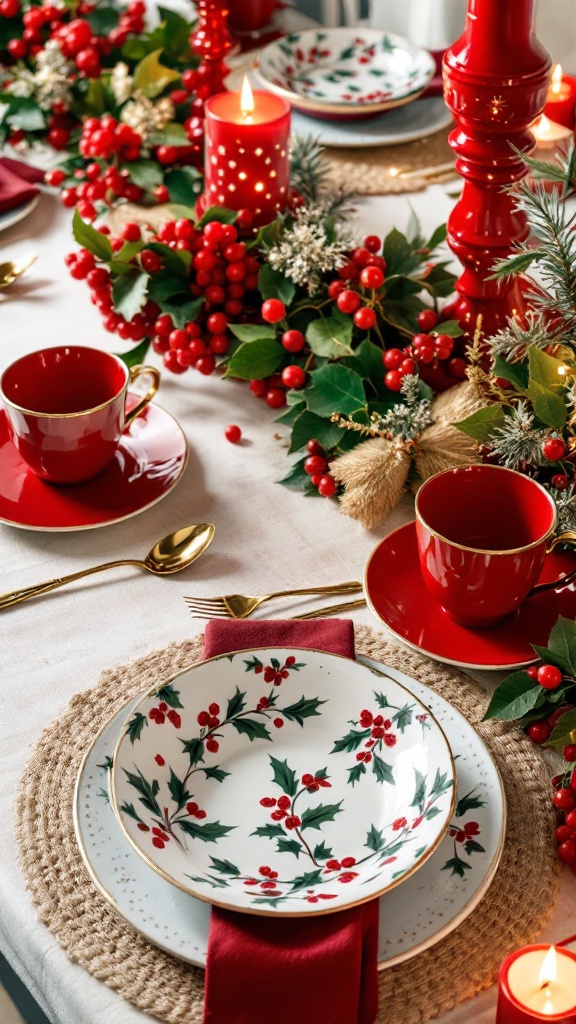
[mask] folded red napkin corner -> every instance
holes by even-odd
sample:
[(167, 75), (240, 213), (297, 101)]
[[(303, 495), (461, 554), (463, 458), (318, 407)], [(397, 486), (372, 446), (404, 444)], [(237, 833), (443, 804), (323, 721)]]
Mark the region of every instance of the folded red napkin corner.
[[(281, 918), (258, 916), (212, 907), (205, 985), (204, 1024), (373, 1024), (378, 1006), (377, 956), (379, 908), (376, 899), (356, 907), (326, 915), (304, 918)], [(205, 630), (204, 658), (251, 648), (276, 646), (315, 649), (354, 658), (353, 623), (349, 620), (328, 619), (314, 621), (210, 621)]]
[(19, 207), (36, 196), (40, 192), (35, 183), (44, 181), (44, 172), (22, 162), (6, 157), (0, 157), (0, 213)]

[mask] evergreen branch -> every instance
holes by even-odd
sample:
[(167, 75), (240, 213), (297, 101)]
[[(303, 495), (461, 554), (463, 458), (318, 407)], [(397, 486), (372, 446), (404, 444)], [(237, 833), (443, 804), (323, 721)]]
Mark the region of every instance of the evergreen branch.
[(343, 220), (353, 212), (356, 193), (343, 187), (333, 188), (330, 184), (330, 167), (324, 155), (324, 151), (317, 138), (296, 136), (292, 142), (290, 152), (290, 177), (292, 186), (302, 197), (306, 206), (319, 206), (327, 216), (337, 216)]
[(530, 311), (526, 314), (525, 322), (510, 318), (506, 325), (490, 338), (484, 340), (484, 345), (492, 357), (501, 356), (508, 362), (514, 362), (524, 357), (528, 349), (532, 347), (543, 349), (549, 346), (561, 343), (564, 337), (564, 331), (558, 332), (542, 312)]
[(544, 162), (531, 157), (523, 153), (515, 147), (512, 147), (518, 156), (520, 156), (528, 167), (548, 180), (557, 182), (562, 184), (562, 199), (566, 197), (576, 190), (576, 145), (572, 137), (567, 148), (560, 144), (558, 149), (555, 162)]

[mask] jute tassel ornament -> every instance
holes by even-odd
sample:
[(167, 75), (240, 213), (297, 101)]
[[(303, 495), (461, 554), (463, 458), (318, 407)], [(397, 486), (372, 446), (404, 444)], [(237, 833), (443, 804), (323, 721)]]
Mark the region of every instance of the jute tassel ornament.
[[(393, 432), (382, 433), (378, 428), (371, 428), (381, 436), (371, 438), (331, 463), (330, 471), (336, 481), (345, 486), (345, 491), (339, 502), (342, 513), (356, 519), (367, 529), (372, 529), (385, 519), (397, 505), (405, 489), (412, 462), (422, 480), (443, 470), (479, 462), (480, 458), (472, 440), (451, 424), (464, 419), (488, 404), (485, 395), (477, 385), (467, 381), (432, 399), (429, 408), (429, 425), (409, 438), (394, 436)], [(339, 418), (340, 425), (345, 426), (347, 422)]]

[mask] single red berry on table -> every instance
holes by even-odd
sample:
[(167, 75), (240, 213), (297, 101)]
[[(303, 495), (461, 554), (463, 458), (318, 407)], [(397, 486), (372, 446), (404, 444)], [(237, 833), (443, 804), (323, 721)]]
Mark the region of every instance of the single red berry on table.
[(561, 459), (566, 455), (567, 447), (563, 439), (558, 437), (549, 437), (544, 442), (542, 448), (542, 452), (545, 458), (550, 461), (557, 461)]
[(273, 298), (265, 301), (262, 306), (261, 311), (262, 318), (267, 322), (272, 323), (280, 322), (285, 316), (286, 312), (285, 305), (278, 299)]
[(417, 319), (418, 326), (420, 330), (427, 333), (433, 329), (438, 324), (438, 316), (434, 309), (429, 308), (423, 310), (418, 314)]
[(234, 424), (226, 427), (225, 430), (225, 436), (227, 440), (234, 444), (239, 442), (242, 435), (241, 428)]
[(551, 731), (550, 727), (546, 721), (537, 721), (539, 722), (534, 722), (529, 725), (526, 731), (528, 736), (534, 743), (541, 744), (547, 741), (551, 735)]
[(543, 687), (547, 689), (555, 689), (561, 684), (563, 676), (559, 669), (552, 665), (542, 665), (538, 670), (537, 677), (538, 683)]
[(276, 728), (282, 728), (284, 724), (284, 720), (280, 718), (275, 718), (277, 719), (274, 719), (273, 723)]

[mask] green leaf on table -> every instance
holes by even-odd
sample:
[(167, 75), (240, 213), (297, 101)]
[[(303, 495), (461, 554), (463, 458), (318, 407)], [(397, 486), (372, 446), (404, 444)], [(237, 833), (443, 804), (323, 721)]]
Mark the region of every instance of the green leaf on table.
[(277, 852), (282, 853), (289, 853), (296, 856), (298, 858), (300, 854), (304, 852), (304, 851), (300, 845), (296, 840), (290, 839), (279, 838), (277, 842)]
[(129, 321), (133, 316), (141, 311), (147, 299), (149, 277), (146, 273), (137, 273), (130, 275), (122, 276), (113, 281), (112, 293), (115, 311)]
[[(423, 309), (428, 308), (417, 295), (404, 294), (400, 299), (386, 299), (383, 306), (383, 319), (403, 334), (411, 338), (418, 331), (417, 316)], [(417, 291), (421, 291), (421, 286), (417, 285)]]
[[(322, 701), (317, 698), (310, 698), (306, 699), (303, 695), (297, 702), (284, 708), (280, 709), (284, 717), (291, 721), (295, 721), (302, 727), (305, 718), (319, 716), (318, 707), (326, 702)], [(294, 665), (290, 667), (292, 671), (299, 669)]]
[(170, 708), (179, 709), (184, 708), (180, 700), (180, 692), (174, 688), (172, 684), (169, 684), (159, 689), (156, 693), (156, 696), (159, 701), (163, 701), (168, 704)]
[(76, 209), (74, 213), (73, 222), (73, 236), (80, 246), (87, 249), (94, 255), (100, 259), (106, 261), (112, 260), (112, 249), (111, 244), (107, 236), (102, 234), (91, 225), (84, 221)]
[(416, 768), (414, 769), (415, 775), (416, 787), (413, 800), (409, 806), (417, 806), (421, 814), (423, 812), (426, 798), (426, 777)]
[(225, 859), (221, 859), (210, 856), (211, 867), (221, 873), (232, 876), (236, 876), (240, 875), (240, 869), (231, 862)]
[(238, 215), (237, 211), (231, 210), (227, 208), (219, 206), (213, 206), (206, 210), (197, 225), (198, 228), (203, 228), (207, 223), (217, 221), (224, 224), (231, 224), (235, 222)]
[(170, 778), (168, 783), (168, 787), (173, 801), (177, 804), (178, 810), (181, 810), (190, 799), (191, 795), (184, 783), (179, 779), (172, 768), (170, 770)]
[(271, 839), (275, 839), (286, 836), (283, 827), (279, 824), (273, 824), (269, 823), (263, 826), (258, 826), (255, 831), (251, 833), (251, 835)]
[(298, 785), (295, 772), (289, 766), (287, 760), (282, 761), (270, 755), (270, 764), (273, 770), (273, 780), (282, 790), (286, 794), (291, 797), (295, 795), (298, 789)]
[(204, 842), (215, 842), (226, 835), (236, 827), (221, 825), (220, 821), (210, 822), (203, 824), (199, 824), (186, 820), (179, 820), (178, 825), (185, 833)]
[(322, 316), (310, 322), (306, 331), (306, 340), (311, 350), (315, 355), (335, 359), (353, 354), (351, 346), (353, 329), (353, 323), (352, 319), (336, 310), (331, 316), (327, 317)]
[(252, 379), (262, 379), (269, 376), (277, 369), (284, 358), (285, 353), (280, 343), (272, 339), (263, 338), (257, 341), (243, 344), (232, 356), (228, 362), (225, 374), (226, 377), (235, 377), (247, 380)]
[(574, 743), (573, 734), (576, 729), (576, 709), (572, 709), (562, 716), (557, 724), (548, 740), (543, 746), (554, 747), (563, 746)]
[(276, 330), (274, 326), (265, 324), (229, 324), (229, 329), (237, 339), (244, 343), (251, 343), (262, 340), (276, 340)]
[(284, 486), (292, 490), (301, 491), (305, 490), (310, 484), (310, 476), (305, 472), (304, 467), (305, 458), (303, 458), (297, 461), (287, 475), (278, 482)]
[(533, 645), (535, 651), (545, 662), (555, 665), (565, 674), (569, 676), (576, 676), (576, 621), (560, 616), (550, 634), (547, 647)]
[(228, 701), (226, 715), (226, 719), (230, 719), (244, 710), (246, 693), (241, 691), (237, 686), (234, 694)]
[(375, 392), (377, 397), (381, 399), (387, 398), (390, 394), (383, 381), (382, 358), (382, 349), (366, 337), (355, 350), (352, 356), (345, 359), (344, 364), (368, 381)]
[(501, 406), (497, 405), (482, 408), (463, 420), (452, 425), (468, 436), (481, 443), (489, 439), (495, 430), (503, 426), (505, 422), (505, 414)]
[(289, 405), (288, 410), (276, 418), (275, 422), (291, 427), (306, 408), (305, 403), (299, 399), (294, 405)]
[(546, 692), (540, 685), (534, 685), (534, 680), (524, 671), (516, 671), (511, 674), (498, 686), (493, 695), (483, 720), (495, 718), (510, 721), (518, 719), (531, 710), (545, 699)]
[(170, 83), (180, 80), (180, 73), (160, 63), (160, 56), (163, 50), (159, 49), (150, 53), (136, 66), (134, 74), (134, 88), (138, 90), (146, 97), (150, 99), (159, 96)]
[(315, 886), (321, 884), (322, 880), (322, 870), (318, 868), (295, 878), (292, 883), (291, 892), (297, 891), (301, 889), (307, 889)]
[(183, 263), (179, 272), (175, 277), (174, 271), (171, 272), (167, 269), (161, 270), (150, 277), (148, 293), (150, 298), (162, 306), (165, 301), (174, 299), (177, 295), (189, 300), (190, 296), (186, 274), (186, 269)]
[(256, 739), (272, 740), (270, 734), (264, 724), (254, 719), (243, 718), (234, 720), (231, 724), (239, 734), (247, 735), (251, 743)]
[(344, 430), (336, 424), (309, 411), (304, 408), (294, 420), (292, 426), (292, 432), (289, 453), (293, 453), (305, 447), (309, 440), (315, 438), (323, 448), (330, 449), (336, 446), (342, 437)]
[(185, 166), (186, 167), (176, 168), (166, 173), (163, 181), (168, 189), (171, 203), (183, 204), (187, 206), (194, 202), (201, 188), (201, 176), (199, 171), (195, 167)]
[[(183, 329), (188, 322), (195, 322), (201, 310), (204, 300), (203, 298), (195, 298), (191, 299), (189, 295), (182, 293), (171, 298), (167, 298), (162, 301), (162, 307), (163, 313), (167, 313), (172, 317), (175, 327)], [(151, 282), (155, 279), (151, 277)]]
[(458, 799), (455, 814), (457, 818), (465, 816), (470, 810), (477, 809), (485, 805), (486, 801), (475, 795), (476, 786), (470, 792)]
[(291, 304), (296, 293), (296, 287), (294, 283), (286, 277), (279, 271), (274, 269), (267, 263), (260, 268), (258, 278), (258, 288), (264, 300), (271, 298), (277, 298), (287, 306)]
[(362, 376), (342, 365), (332, 363), (310, 373), (311, 383), (303, 395), (309, 410), (320, 416), (329, 417), (334, 413), (345, 415), (353, 413), (366, 408), (366, 400)]
[(335, 804), (320, 804), (313, 808), (306, 808), (301, 816), (302, 823), (300, 827), (303, 832), (307, 828), (320, 829), (326, 823), (334, 820), (337, 813), (340, 813), (341, 809), (342, 800)]
[(556, 431), (561, 432), (566, 422), (567, 409), (564, 397), (545, 387), (534, 380), (530, 380), (527, 393), (533, 405), (534, 411), (539, 420), (546, 426), (552, 427)]
[(497, 355), (493, 361), (492, 370), (493, 374), (510, 382), (520, 391), (525, 392), (528, 386), (529, 376), (528, 364), (525, 362), (520, 362), (508, 363), (502, 356)]
[(137, 740), (139, 740), (144, 726), (149, 724), (146, 716), (139, 712), (136, 712), (126, 727), (126, 734), (129, 738), (132, 745)]
[(531, 346), (528, 350), (528, 362), (530, 382), (536, 382), (546, 389), (557, 392), (562, 392), (566, 383), (566, 378), (564, 374), (565, 364), (537, 347)]
[(377, 830), (373, 824), (368, 832), (366, 840), (364, 845), (368, 848), (376, 852), (383, 848), (384, 844), (383, 833), (381, 830)]
[(163, 182), (163, 171), (159, 164), (155, 161), (141, 159), (143, 160), (132, 161), (127, 165), (130, 175), (130, 180), (146, 191), (152, 191), (155, 187)]
[(395, 782), (392, 771), (392, 767), (387, 763), (378, 755), (374, 753), (373, 758), (373, 771), (379, 783), (387, 783), (395, 786)]

